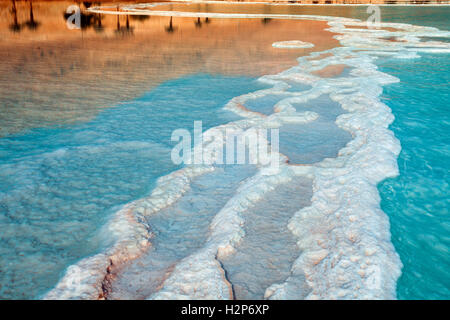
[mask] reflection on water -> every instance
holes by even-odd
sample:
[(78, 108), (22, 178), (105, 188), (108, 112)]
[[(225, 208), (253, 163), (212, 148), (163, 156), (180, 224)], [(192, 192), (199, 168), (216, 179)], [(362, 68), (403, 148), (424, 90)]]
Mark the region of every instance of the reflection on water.
[(20, 31), (21, 27), (18, 23), (17, 14), (17, 10), (16, 5), (14, 0), (13, 1), (11, 12), (12, 16), (13, 14), (14, 22), (9, 26), (11, 30), (15, 32)]
[[(337, 45), (337, 40), (331, 40), (332, 34), (323, 30), (325, 22), (311, 21), (222, 19), (165, 17), (151, 16), (107, 15), (89, 12), (90, 2), (81, 2), (81, 29), (69, 30), (65, 20), (71, 15), (65, 12), (72, 2), (30, 2), (13, 0), (0, 3), (0, 93), (1, 99), (0, 136), (16, 133), (29, 128), (65, 124), (92, 119), (99, 111), (120, 101), (132, 99), (146, 92), (163, 81), (199, 72), (229, 75), (247, 75), (256, 76), (275, 73), (295, 64), (297, 57), (315, 50), (324, 50)], [(315, 43), (316, 47), (312, 49), (282, 50), (270, 47), (273, 42), (294, 39)]]
[(174, 32), (177, 28), (178, 27), (174, 27), (173, 24), (173, 17), (170, 17), (170, 21), (168, 27), (167, 25), (166, 30), (169, 34), (170, 33)]
[[(337, 45), (337, 41), (331, 39), (331, 34), (322, 30), (326, 23), (314, 21), (298, 21), (262, 19), (214, 19), (210, 17), (192, 18), (100, 14), (89, 12), (87, 8), (100, 3), (80, 2), (81, 9), (80, 30), (69, 30), (66, 25), (67, 9), (73, 1), (41, 2), (11, 0), (0, 2), (0, 93), (1, 99), (0, 136), (16, 133), (28, 128), (70, 123), (89, 120), (102, 109), (142, 94), (163, 81), (198, 72), (256, 76), (276, 73), (294, 64), (297, 57), (315, 50), (324, 50)], [(158, 6), (158, 10), (166, 8), (208, 12), (239, 12), (309, 14), (354, 17), (364, 19), (368, 16), (363, 6), (298, 6), (247, 4), (232, 5), (212, 4), (171, 4)], [(421, 17), (417, 8), (401, 8), (393, 12), (382, 6), (382, 20), (399, 21)], [(271, 42), (294, 39), (315, 43), (315, 49), (281, 50), (271, 47)], [(446, 9), (435, 13), (447, 14)], [(118, 11), (116, 3), (111, 10)]]

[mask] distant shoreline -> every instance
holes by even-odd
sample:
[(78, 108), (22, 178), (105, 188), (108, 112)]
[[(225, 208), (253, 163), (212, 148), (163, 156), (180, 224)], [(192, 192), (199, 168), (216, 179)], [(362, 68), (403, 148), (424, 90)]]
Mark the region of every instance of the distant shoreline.
[[(251, 3), (262, 2), (271, 3), (286, 4), (311, 5), (327, 5), (331, 6), (336, 5), (346, 5), (353, 6), (374, 4), (372, 5), (401, 6), (425, 6), (446, 5), (450, 5), (450, 0), (436, 0), (432, 1), (426, 0), (297, 0), (267, 0), (263, 1), (259, 0), (244, 0), (240, 1), (232, 0), (223, 0), (224, 3), (228, 2)], [(98, 0), (94, 1), (84, 1), (92, 4), (97, 3), (141, 3), (164, 2), (207, 2), (200, 0), (189, 1), (183, 0), (174, 1), (166, 0)], [(35, 2), (63, 2), (66, 0), (2, 0), (5, 1), (26, 2), (30, 1)]]

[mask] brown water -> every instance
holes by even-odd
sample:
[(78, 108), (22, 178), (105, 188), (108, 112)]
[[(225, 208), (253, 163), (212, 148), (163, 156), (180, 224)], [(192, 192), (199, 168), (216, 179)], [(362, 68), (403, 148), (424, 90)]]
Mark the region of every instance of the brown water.
[[(257, 76), (279, 72), (296, 63), (295, 59), (314, 50), (325, 50), (337, 45), (331, 33), (324, 31), (325, 22), (312, 21), (221, 19), (132, 16), (118, 16), (90, 14), (82, 4), (82, 30), (69, 30), (66, 25), (65, 11), (73, 2), (33, 2), (31, 19), (29, 3), (24, 1), (14, 2), (0, 2), (0, 137), (29, 128), (71, 123), (90, 119), (102, 109), (143, 94), (164, 81), (190, 74), (204, 73)], [(317, 46), (312, 49), (282, 50), (271, 47), (272, 42), (296, 39), (313, 43)]]

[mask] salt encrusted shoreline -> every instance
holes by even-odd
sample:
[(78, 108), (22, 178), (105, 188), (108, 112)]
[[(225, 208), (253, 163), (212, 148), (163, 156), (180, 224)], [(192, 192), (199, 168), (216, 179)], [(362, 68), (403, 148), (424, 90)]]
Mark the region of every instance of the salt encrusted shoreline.
[[(224, 276), (224, 271), (217, 259), (232, 254), (244, 236), (241, 212), (252, 205), (278, 184), (286, 183), (298, 176), (308, 176), (314, 180), (312, 205), (295, 213), (289, 224), (289, 228), (297, 238), (302, 252), (292, 267), (291, 276), (285, 282), (274, 284), (267, 289), (265, 297), (273, 299), (288, 299), (292, 294), (290, 285), (298, 275), (304, 276), (312, 290), (307, 299), (394, 299), (396, 282), (400, 275), (401, 263), (390, 240), (389, 221), (378, 205), (380, 201), (376, 184), (387, 178), (398, 174), (396, 159), (400, 151), (400, 144), (388, 127), (394, 119), (389, 108), (380, 101), (382, 86), (399, 80), (378, 70), (374, 63), (378, 56), (390, 56), (398, 58), (418, 58), (417, 52), (450, 52), (449, 44), (436, 41), (421, 42), (419, 36), (450, 37), (449, 33), (432, 28), (392, 23), (381, 23), (382, 28), (388, 27), (398, 31), (367, 29), (365, 23), (354, 19), (330, 17), (279, 15), (266, 15), (273, 18), (326, 20), (343, 47), (315, 53), (311, 57), (331, 53), (320, 61), (299, 57), (299, 65), (276, 75), (261, 77), (261, 81), (272, 84), (273, 88), (234, 98), (224, 107), (237, 113), (247, 119), (213, 128), (209, 130), (244, 129), (255, 127), (272, 127), (276, 124), (310, 122), (318, 118), (314, 112), (297, 113), (291, 104), (297, 102), (305, 102), (326, 93), (347, 112), (337, 118), (336, 122), (339, 127), (351, 133), (353, 138), (339, 153), (338, 157), (307, 166), (292, 166), (286, 163), (286, 157), (280, 154), (280, 170), (275, 174), (262, 167), (258, 173), (247, 182), (253, 188), (244, 188), (247, 192), (238, 192), (216, 216), (210, 227), (210, 235), (204, 247), (177, 264), (160, 290), (149, 298), (156, 299), (190, 298), (195, 299), (232, 299), (230, 284)], [(197, 176), (215, 169), (212, 165), (198, 168), (187, 167), (160, 179), (157, 187), (149, 198), (137, 201), (123, 208), (105, 228), (117, 239), (114, 246), (106, 252), (83, 260), (76, 267), (71, 267), (57, 286), (45, 297), (49, 299), (83, 298), (92, 299), (105, 296), (102, 287), (112, 265), (117, 266), (145, 251), (150, 244), (151, 235), (144, 218), (175, 202), (189, 187), (189, 182)], [(282, 100), (276, 105), (274, 114), (266, 116), (244, 109), (243, 104), (248, 99), (284, 91), (288, 86), (285, 80), (311, 85), (312, 89)], [(351, 68), (350, 77), (325, 79), (312, 74), (316, 71), (338, 64), (345, 64)], [(259, 18), (264, 15), (226, 14), (208, 14), (209, 17)], [(191, 16), (196, 13), (156, 12), (163, 15)], [(385, 37), (397, 37), (403, 41), (385, 41)], [(204, 149), (214, 149), (215, 145), (205, 145)]]

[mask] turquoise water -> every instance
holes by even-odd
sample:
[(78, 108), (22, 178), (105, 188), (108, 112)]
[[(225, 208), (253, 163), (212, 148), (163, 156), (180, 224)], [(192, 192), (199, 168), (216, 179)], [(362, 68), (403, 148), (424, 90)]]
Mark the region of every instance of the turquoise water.
[(192, 129), (194, 120), (203, 120), (203, 130), (236, 119), (234, 114), (219, 109), (232, 97), (264, 88), (252, 78), (204, 75), (200, 74), (166, 82), (136, 100), (120, 104), (101, 113), (92, 121), (71, 126), (39, 129), (0, 139), (0, 278), (0, 299), (36, 298), (54, 286), (62, 275), (65, 268), (82, 258), (94, 254), (108, 244), (108, 239), (100, 239), (97, 231), (120, 206), (148, 194), (153, 187), (156, 179), (178, 168), (170, 161), (170, 151), (174, 144), (170, 139), (172, 131), (178, 128)]
[(399, 299), (450, 299), (450, 219), (449, 215), (450, 201), (450, 144), (450, 68), (448, 55), (421, 54), (422, 59), (406, 60), (383, 60), (379, 63), (381, 70), (399, 78), (401, 82), (384, 88), (384, 101), (392, 110), (395, 120), (390, 128), (401, 142), (402, 150), (398, 160), (400, 176), (387, 180), (379, 185), (382, 201), (382, 208), (390, 218), (393, 243), (404, 265), (401, 276), (397, 284), (397, 294)]
[[(424, 26), (429, 26), (441, 29), (442, 30), (450, 30), (450, 26), (448, 22), (448, 17), (450, 13), (450, 6), (430, 6), (426, 7), (422, 6), (402, 6), (398, 7), (394, 6), (382, 6), (380, 9), (382, 23), (383, 22), (407, 23), (410, 24)], [(365, 16), (360, 13), (361, 18)]]

